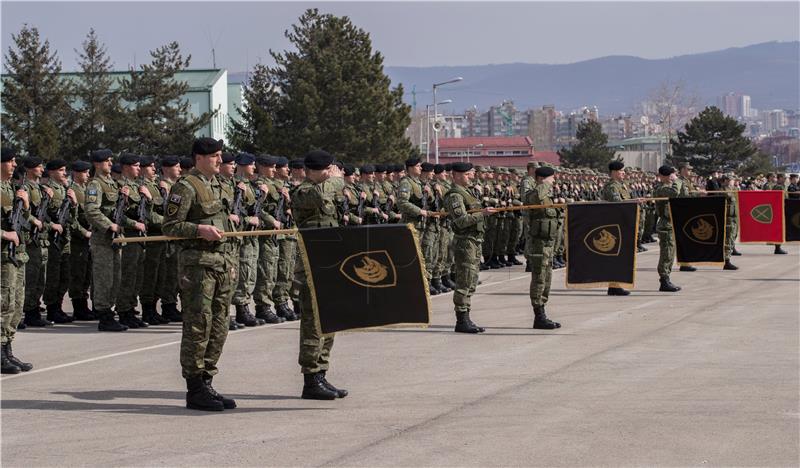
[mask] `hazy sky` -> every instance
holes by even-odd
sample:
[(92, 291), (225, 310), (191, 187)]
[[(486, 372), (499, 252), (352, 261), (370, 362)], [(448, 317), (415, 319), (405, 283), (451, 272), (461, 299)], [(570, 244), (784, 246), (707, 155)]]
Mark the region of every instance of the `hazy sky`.
[(374, 48), (384, 53), (386, 66), (466, 65), (515, 62), (538, 63), (567, 63), (609, 55), (632, 55), (648, 58), (661, 58), (770, 41), (791, 41), (800, 39), (800, 2), (555, 2), (436, 2), (235, 2), (16, 2), (2, 1), (2, 49), (6, 51), (13, 35), (25, 22), (36, 27), (58, 52), (66, 71), (76, 67), (76, 52), (91, 26), (106, 44), (117, 69), (148, 60), (148, 51), (175, 39), (192, 58), (192, 68), (212, 67), (211, 48), (216, 50), (216, 66), (233, 71), (244, 71), (258, 61), (272, 63), (267, 50), (282, 50), (290, 46), (283, 34), (308, 7), (318, 7), (321, 11), (350, 17), (354, 23), (371, 34)]

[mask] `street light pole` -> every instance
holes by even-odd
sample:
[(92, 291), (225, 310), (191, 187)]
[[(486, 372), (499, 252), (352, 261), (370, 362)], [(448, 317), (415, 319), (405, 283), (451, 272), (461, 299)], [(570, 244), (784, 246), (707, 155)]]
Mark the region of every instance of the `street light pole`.
[[(433, 84), (433, 96), (434, 114), (434, 118), (438, 117), (437, 116), (437, 108), (436, 91), (438, 87), (447, 84), (458, 82), (464, 79), (461, 77), (457, 77), (443, 82)], [(439, 153), (438, 136), (438, 132), (435, 132), (434, 138), (435, 154), (435, 163), (438, 164), (439, 162)]]

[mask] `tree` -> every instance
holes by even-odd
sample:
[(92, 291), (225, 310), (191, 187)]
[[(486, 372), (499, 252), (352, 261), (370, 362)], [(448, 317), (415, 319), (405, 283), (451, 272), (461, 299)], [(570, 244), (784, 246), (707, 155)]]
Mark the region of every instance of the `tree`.
[(600, 123), (593, 120), (587, 120), (579, 124), (577, 129), (576, 136), (578, 143), (570, 149), (565, 148), (558, 151), (560, 161), (562, 166), (567, 168), (586, 167), (602, 171), (607, 170), (607, 165), (614, 157), (615, 152), (607, 147), (608, 139), (607, 135), (602, 132), (602, 127)]
[(4, 65), (8, 74), (8, 79), (4, 81), (2, 92), (2, 134), (14, 142), (21, 155), (35, 155), (47, 160), (58, 157), (61, 146), (61, 139), (70, 133), (66, 130), (69, 120), (70, 111), (68, 101), (69, 87), (59, 76), (61, 65), (55, 51), (51, 52), (49, 41), (42, 42), (37, 28), (25, 25), (17, 35), (12, 35), (12, 43), (4, 57)]
[(90, 151), (100, 148), (120, 149), (119, 144), (121, 135), (113, 133), (122, 129), (118, 123), (121, 111), (118, 93), (112, 91), (113, 80), (110, 74), (112, 66), (104, 45), (98, 40), (94, 29), (90, 29), (81, 51), (77, 51), (80, 60), (79, 65), (82, 72), (74, 86), (74, 92), (78, 107), (76, 112), (75, 125), (69, 140), (71, 156), (87, 155)]
[(724, 170), (737, 169), (743, 163), (755, 154), (757, 150), (747, 138), (743, 136), (745, 125), (738, 123), (735, 119), (726, 116), (716, 107), (712, 106), (706, 108), (697, 116), (685, 125), (684, 131), (679, 131), (676, 139), (671, 140), (673, 154), (669, 161), (674, 164), (687, 161), (695, 168), (697, 172), (704, 175), (720, 169)]
[[(349, 18), (320, 13), (315, 8), (306, 11), (285, 35), (295, 47), (294, 51), (270, 52), (277, 65), (268, 69), (272, 89), (280, 90), (274, 113), (274, 137), (265, 149), (278, 154), (298, 155), (315, 148), (325, 149), (341, 160), (356, 163), (366, 161), (396, 161), (406, 156), (411, 151), (411, 143), (404, 133), (410, 122), (410, 107), (402, 102), (403, 90), (401, 85), (390, 89), (390, 80), (383, 72), (383, 56), (378, 52), (373, 52), (369, 34), (353, 25)], [(269, 133), (266, 127), (254, 131)]]
[(758, 175), (776, 171), (772, 156), (762, 151), (757, 151), (756, 153), (744, 161), (742, 165), (737, 169), (738, 174), (745, 177)]
[(241, 121), (230, 118), (227, 133), (227, 144), (233, 148), (243, 151), (254, 153), (266, 152), (275, 141), (275, 114), (279, 101), (279, 94), (271, 81), (269, 69), (261, 64), (257, 64), (248, 78), (243, 90), (244, 106), (237, 109), (241, 116)]
[(178, 42), (173, 42), (150, 52), (152, 59), (151, 63), (142, 65), (138, 71), (131, 69), (131, 76), (121, 81), (120, 96), (125, 102), (125, 109), (121, 119), (114, 124), (119, 126), (112, 132), (120, 135), (121, 141), (120, 147), (133, 152), (152, 154), (184, 154), (189, 151), (196, 131), (208, 124), (215, 112), (206, 112), (196, 118), (189, 115), (189, 102), (183, 98), (189, 87), (187, 82), (175, 80), (175, 74), (189, 66), (191, 57), (183, 58)]
[(672, 139), (673, 131), (682, 127), (696, 114), (696, 109), (700, 100), (696, 94), (688, 91), (685, 83), (680, 80), (675, 81), (666, 80), (650, 91), (647, 102), (642, 103), (642, 115), (647, 117), (650, 123), (657, 124), (666, 132), (668, 141)]

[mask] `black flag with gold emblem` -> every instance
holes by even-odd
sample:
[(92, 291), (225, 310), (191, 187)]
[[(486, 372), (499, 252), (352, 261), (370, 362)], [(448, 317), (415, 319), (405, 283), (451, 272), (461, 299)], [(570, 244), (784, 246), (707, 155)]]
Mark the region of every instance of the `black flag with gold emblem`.
[(800, 199), (785, 199), (784, 201), (785, 211), (785, 238), (786, 242), (800, 242)]
[(568, 288), (613, 287), (633, 287), (635, 279), (635, 256), (637, 245), (639, 206), (635, 203), (601, 203), (571, 204), (567, 205), (567, 267), (566, 284)]
[(429, 302), (423, 263), (418, 242), (410, 225), (374, 225), (370, 226), (308, 229), (301, 230), (299, 241), (308, 278), (314, 310), (322, 333), (326, 334), (344, 330), (406, 324), (423, 326), (429, 323)]
[(684, 266), (701, 264), (708, 265), (724, 265), (725, 232), (727, 205), (727, 196), (708, 196), (706, 197), (671, 198), (669, 202), (676, 252), (676, 258), (679, 265)]

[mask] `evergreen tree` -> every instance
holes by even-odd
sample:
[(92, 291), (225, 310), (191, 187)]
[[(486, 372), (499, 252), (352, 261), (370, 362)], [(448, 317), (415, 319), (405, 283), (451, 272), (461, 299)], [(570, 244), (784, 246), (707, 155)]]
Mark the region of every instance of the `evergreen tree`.
[(105, 46), (98, 40), (94, 29), (90, 29), (80, 51), (75, 50), (79, 55), (81, 73), (74, 88), (76, 103), (79, 107), (76, 113), (75, 126), (69, 142), (70, 152), (76, 157), (84, 156), (94, 149), (103, 148), (119, 150), (119, 135), (112, 134), (121, 129), (117, 123), (121, 110), (118, 93), (112, 91), (113, 79), (110, 75), (112, 67), (110, 59), (107, 55)]
[(243, 89), (244, 107), (237, 109), (241, 116), (241, 122), (230, 118), (227, 131), (228, 145), (238, 150), (254, 153), (265, 152), (272, 148), (275, 136), (274, 124), (279, 95), (271, 81), (271, 77), (268, 67), (258, 63), (254, 68)]
[(299, 155), (315, 148), (325, 149), (344, 161), (356, 163), (366, 161), (398, 161), (411, 151), (411, 143), (404, 133), (410, 122), (410, 107), (402, 102), (403, 90), (400, 85), (392, 89), (390, 81), (383, 71), (383, 56), (378, 52), (373, 52), (369, 34), (353, 25), (349, 18), (320, 13), (315, 9), (309, 9), (299, 19), (299, 23), (284, 33), (297, 50), (280, 53), (270, 52), (277, 65), (269, 69), (271, 84), (281, 91), (275, 111), (274, 138), (268, 149), (278, 154)]
[(669, 162), (673, 164), (688, 161), (699, 174), (707, 174), (716, 169), (726, 170), (739, 168), (743, 163), (756, 154), (757, 150), (747, 138), (743, 136), (745, 125), (738, 123), (735, 119), (726, 116), (716, 107), (712, 106), (706, 108), (697, 116), (685, 125), (684, 131), (678, 131), (677, 140), (672, 139), (673, 156)]
[(776, 171), (777, 169), (774, 164), (773, 159), (769, 154), (758, 150), (755, 154), (745, 160), (741, 166), (737, 170), (738, 174), (746, 177), (749, 176), (755, 176), (759, 174), (764, 174)]
[(152, 59), (151, 63), (142, 65), (140, 70), (131, 70), (131, 76), (121, 81), (120, 96), (126, 102), (122, 118), (114, 124), (120, 126), (111, 132), (120, 136), (121, 142), (120, 147), (130, 151), (145, 154), (186, 154), (190, 149), (196, 131), (209, 123), (215, 113), (207, 112), (195, 118), (189, 114), (189, 102), (183, 98), (189, 87), (187, 82), (175, 80), (175, 74), (187, 68), (190, 63), (190, 56), (183, 58), (177, 42), (173, 42), (150, 52)]
[(4, 57), (4, 65), (9, 77), (3, 82), (2, 97), (2, 134), (13, 142), (22, 155), (37, 155), (45, 159), (58, 158), (61, 147), (61, 138), (69, 133), (67, 129), (69, 122), (70, 109), (68, 104), (69, 86), (63, 82), (59, 76), (61, 65), (55, 51), (51, 51), (49, 41), (42, 42), (37, 28), (24, 25), (20, 32), (12, 37), (13, 42)]
[(570, 149), (563, 149), (558, 151), (560, 161), (562, 166), (568, 168), (586, 167), (603, 171), (607, 170), (608, 164), (614, 157), (615, 152), (607, 147), (608, 137), (602, 131), (601, 124), (593, 120), (589, 120), (580, 123), (577, 129), (576, 136), (578, 143)]

